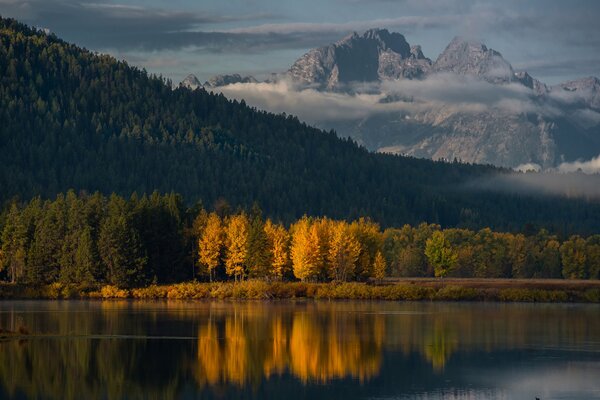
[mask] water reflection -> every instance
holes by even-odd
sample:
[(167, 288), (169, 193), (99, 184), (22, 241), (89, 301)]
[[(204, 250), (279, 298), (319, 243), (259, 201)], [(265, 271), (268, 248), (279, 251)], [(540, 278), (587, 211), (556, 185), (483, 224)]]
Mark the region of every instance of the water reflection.
[(14, 332), (24, 326), (32, 335), (0, 339), (0, 398), (92, 399), (97, 398), (290, 398), (457, 398), (550, 398), (563, 394), (570, 398), (600, 398), (600, 383), (587, 377), (600, 373), (600, 323), (598, 306), (398, 303), (359, 302), (237, 303), (213, 302), (66, 302), (0, 302), (0, 329)]

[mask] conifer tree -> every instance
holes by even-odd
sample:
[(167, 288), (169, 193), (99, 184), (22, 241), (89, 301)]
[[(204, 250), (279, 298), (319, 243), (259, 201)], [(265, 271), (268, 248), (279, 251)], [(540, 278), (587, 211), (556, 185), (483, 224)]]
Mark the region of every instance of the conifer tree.
[(256, 207), (253, 211), (249, 225), (248, 238), (248, 246), (246, 259), (245, 263), (248, 271), (248, 275), (252, 278), (263, 278), (267, 276), (269, 268), (269, 245), (267, 236), (264, 228), (264, 224), (260, 210)]
[(130, 217), (126, 209), (127, 205), (123, 199), (113, 195), (110, 199), (108, 205), (108, 213), (101, 226), (98, 241), (100, 257), (107, 268), (106, 275), (106, 282), (121, 287), (133, 287), (145, 284), (149, 281), (145, 269), (147, 262), (147, 257), (143, 250), (139, 233), (132, 227)]
[(21, 279), (25, 271), (26, 253), (26, 227), (22, 220), (21, 212), (15, 202), (10, 207), (2, 233), (0, 237), (1, 242), (0, 253), (0, 271), (7, 270), (10, 281), (14, 283)]

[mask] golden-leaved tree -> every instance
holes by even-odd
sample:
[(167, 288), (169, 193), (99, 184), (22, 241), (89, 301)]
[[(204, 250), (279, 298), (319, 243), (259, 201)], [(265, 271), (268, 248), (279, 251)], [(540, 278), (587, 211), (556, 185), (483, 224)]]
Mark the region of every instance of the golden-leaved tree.
[(373, 266), (373, 276), (376, 280), (381, 281), (386, 275), (386, 270), (387, 266), (386, 261), (381, 251), (377, 251), (377, 252), (374, 259)]
[(208, 217), (198, 244), (199, 250), (199, 262), (206, 267), (212, 283), (215, 270), (219, 265), (221, 259), (224, 243), (224, 235), (222, 222), (219, 216), (215, 213), (211, 213)]
[(269, 252), (271, 267), (271, 275), (278, 280), (282, 280), (285, 275), (288, 271), (289, 265), (289, 236), (284, 226), (278, 224), (274, 224), (270, 219), (265, 222), (264, 228), (269, 244)]
[(294, 276), (303, 281), (316, 279), (318, 277), (319, 267), (321, 264), (318, 233), (318, 227), (305, 216), (291, 227), (293, 234), (292, 239), (291, 254)]
[(356, 237), (349, 227), (347, 223), (343, 222), (336, 222), (332, 224), (330, 244), (328, 253), (329, 269), (329, 275), (331, 279), (338, 281), (345, 281), (353, 277), (356, 267), (357, 262), (361, 249), (361, 247)]
[(245, 262), (247, 258), (248, 244), (249, 222), (247, 216), (243, 214), (234, 215), (229, 218), (226, 228), (226, 258), (225, 263), (227, 275), (232, 276), (237, 280), (239, 280), (243, 278), (245, 274)]

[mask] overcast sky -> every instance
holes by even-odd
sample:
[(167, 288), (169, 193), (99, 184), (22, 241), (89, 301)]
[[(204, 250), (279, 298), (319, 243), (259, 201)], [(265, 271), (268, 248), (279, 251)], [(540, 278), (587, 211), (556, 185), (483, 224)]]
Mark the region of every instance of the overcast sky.
[(267, 0), (28, 0), (0, 0), (0, 15), (15, 18), (40, 28), (47, 28), (67, 40), (97, 51), (106, 52), (129, 62), (178, 81), (189, 73), (195, 73), (202, 81), (217, 73), (232, 73), (251, 74), (261, 78), (272, 72), (282, 72), (308, 49), (328, 44), (353, 31), (362, 31), (373, 27), (387, 28), (404, 34), (410, 44), (421, 44), (426, 56), (434, 60), (453, 37), (459, 35), (480, 40), (500, 52), (518, 70), (526, 70), (546, 83), (554, 83), (583, 76), (600, 76), (600, 1), (591, 0)]

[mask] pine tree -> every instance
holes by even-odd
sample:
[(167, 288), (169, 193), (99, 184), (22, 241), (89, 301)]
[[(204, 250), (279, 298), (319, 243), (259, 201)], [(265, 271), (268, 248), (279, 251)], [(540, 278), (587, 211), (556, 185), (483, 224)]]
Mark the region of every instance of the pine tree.
[(102, 223), (98, 240), (98, 248), (101, 260), (107, 268), (106, 274), (106, 282), (121, 287), (133, 287), (145, 284), (149, 280), (145, 270), (147, 263), (147, 257), (143, 250), (139, 234), (131, 225), (131, 221), (126, 209), (126, 204), (124, 200), (113, 195), (109, 201), (108, 208), (108, 214)]
[(14, 283), (21, 279), (25, 271), (26, 253), (26, 236), (27, 232), (26, 227), (22, 220), (21, 212), (14, 202), (10, 207), (4, 227), (1, 235), (0, 260), (0, 271), (7, 270), (9, 279)]
[(263, 278), (267, 276), (269, 271), (269, 245), (267, 236), (264, 229), (264, 225), (260, 211), (256, 211), (252, 217), (249, 227), (248, 238), (248, 244), (247, 255), (245, 263), (247, 267), (249, 276), (252, 278)]

